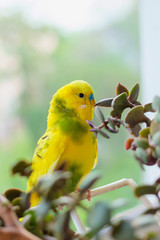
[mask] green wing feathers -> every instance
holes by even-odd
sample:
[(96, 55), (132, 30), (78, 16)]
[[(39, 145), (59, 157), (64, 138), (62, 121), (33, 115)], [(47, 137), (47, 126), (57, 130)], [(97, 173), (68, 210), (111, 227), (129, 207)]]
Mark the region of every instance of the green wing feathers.
[(48, 130), (39, 140), (36, 148), (34, 154), (32, 162), (32, 169), (33, 171), (28, 181), (28, 186), (27, 191), (30, 191), (32, 188), (37, 182), (40, 177), (49, 173), (53, 172), (59, 159), (65, 148), (65, 140), (59, 135), (58, 131), (54, 130)]

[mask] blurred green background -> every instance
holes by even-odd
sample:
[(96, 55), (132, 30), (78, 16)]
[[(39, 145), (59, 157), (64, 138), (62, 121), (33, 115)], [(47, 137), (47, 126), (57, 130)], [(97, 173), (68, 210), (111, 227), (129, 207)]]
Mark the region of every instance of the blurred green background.
[[(119, 82), (130, 89), (135, 83), (139, 82), (140, 77), (139, 72), (139, 45), (138, 14), (137, 3), (131, 9), (124, 17), (119, 19), (111, 24), (95, 29), (66, 33), (55, 27), (45, 24), (41, 24), (34, 26), (27, 22), (21, 13), (13, 13), (6, 16), (0, 16), (0, 64), (0, 109), (1, 113), (0, 128), (0, 192), (4, 192), (8, 188), (14, 187), (26, 190), (26, 179), (11, 175), (10, 171), (11, 167), (17, 160), (22, 159), (32, 160), (32, 156), (38, 140), (44, 132), (46, 128), (46, 122), (50, 100), (57, 89), (73, 80), (82, 79), (89, 82), (92, 86), (94, 90), (96, 100), (115, 96), (116, 87)], [(132, 178), (138, 183), (141, 176), (141, 171), (139, 166), (133, 157), (131, 152), (125, 151), (124, 144), (129, 134), (122, 128), (119, 134), (114, 135), (112, 134), (110, 139), (105, 139), (98, 135), (99, 157), (98, 166), (92, 171), (101, 175), (101, 179), (97, 182), (96, 186), (100, 186), (124, 178)], [(134, 205), (136, 201), (131, 190), (126, 186), (125, 188), (108, 193), (95, 198), (91, 203), (86, 202), (87, 206), (100, 199), (111, 201), (117, 198), (126, 198), (130, 200), (130, 206)], [(107, 116), (107, 110), (103, 109), (104, 114)]]

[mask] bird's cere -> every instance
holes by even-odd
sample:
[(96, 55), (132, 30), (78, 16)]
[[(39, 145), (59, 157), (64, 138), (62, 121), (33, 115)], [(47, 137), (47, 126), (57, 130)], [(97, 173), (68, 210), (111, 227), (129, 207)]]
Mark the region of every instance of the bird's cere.
[(94, 99), (94, 95), (91, 93), (89, 97), (89, 100), (93, 100)]

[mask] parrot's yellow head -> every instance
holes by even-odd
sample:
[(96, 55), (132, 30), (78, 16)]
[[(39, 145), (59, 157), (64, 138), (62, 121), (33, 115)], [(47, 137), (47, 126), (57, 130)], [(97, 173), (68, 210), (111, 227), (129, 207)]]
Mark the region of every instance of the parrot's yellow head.
[(82, 120), (84, 121), (88, 120), (92, 120), (93, 114), (93, 108), (95, 104), (95, 101), (92, 88), (87, 82), (81, 80), (77, 80), (70, 83), (59, 89), (55, 95), (54, 95), (52, 100), (51, 103), (50, 111), (54, 112), (54, 114), (57, 114), (60, 118), (71, 117), (77, 117)]

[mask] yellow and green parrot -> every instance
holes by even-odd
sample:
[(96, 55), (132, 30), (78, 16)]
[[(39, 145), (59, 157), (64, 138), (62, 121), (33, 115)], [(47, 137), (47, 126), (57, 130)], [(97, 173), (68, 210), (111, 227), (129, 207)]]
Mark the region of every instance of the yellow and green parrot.
[[(90, 131), (90, 127), (87, 122), (92, 120), (93, 116), (93, 110), (95, 103), (92, 87), (87, 82), (80, 80), (76, 80), (62, 87), (54, 94), (50, 104), (47, 125), (47, 129), (44, 135), (39, 140), (33, 156), (32, 165), (32, 172), (29, 178), (27, 192), (31, 191), (41, 177), (48, 174), (52, 174), (60, 166), (65, 162), (66, 170), (72, 172), (72, 181), (69, 192), (75, 191), (80, 185), (82, 181), (96, 165), (98, 157), (97, 144), (97, 140), (94, 135), (94, 133)], [(31, 201), (31, 205), (32, 207), (38, 204), (39, 200), (36, 194), (32, 194)]]

